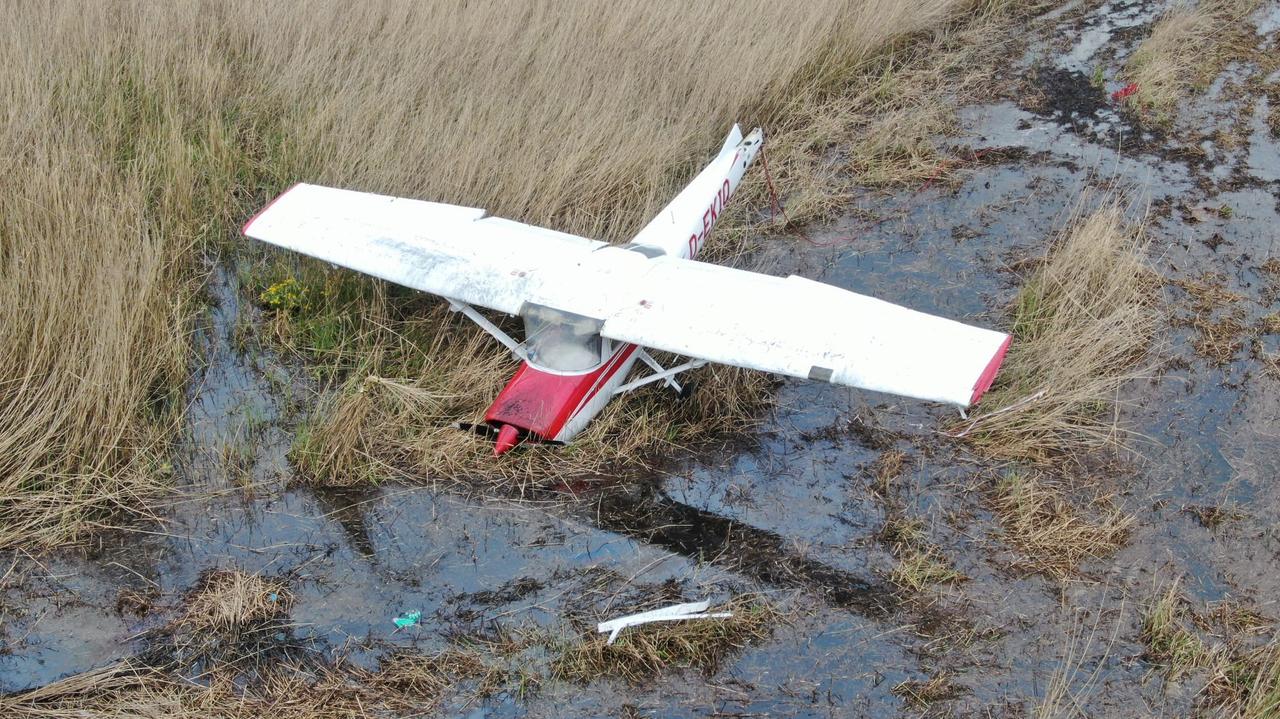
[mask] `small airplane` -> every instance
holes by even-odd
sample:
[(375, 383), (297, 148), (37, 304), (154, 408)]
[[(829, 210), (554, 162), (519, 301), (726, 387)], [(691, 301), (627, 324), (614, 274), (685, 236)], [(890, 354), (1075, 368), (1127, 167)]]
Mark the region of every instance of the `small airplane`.
[[(676, 375), (713, 362), (969, 407), (990, 387), (1010, 343), (1009, 335), (934, 316), (796, 276), (775, 277), (694, 260), (764, 142), (759, 127), (744, 138), (736, 124), (713, 161), (627, 244), (616, 245), (494, 217), (479, 209), (299, 183), (268, 204), (243, 226), (244, 235), (417, 290), (439, 295), (507, 347), (522, 364), (477, 425), (462, 425), (492, 437), (495, 457), (524, 442), (568, 443), (616, 396), (658, 381), (683, 394)], [(522, 317), (525, 341), (517, 342), (477, 311), (474, 305)], [(692, 358), (668, 369), (661, 366), (648, 348)], [(652, 370), (647, 376), (626, 382), (637, 360)]]

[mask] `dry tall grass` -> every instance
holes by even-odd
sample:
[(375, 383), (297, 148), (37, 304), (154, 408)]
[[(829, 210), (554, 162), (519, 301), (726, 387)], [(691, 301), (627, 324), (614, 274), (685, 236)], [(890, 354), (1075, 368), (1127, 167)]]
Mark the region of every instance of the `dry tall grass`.
[[(199, 310), (200, 256), (235, 242), (232, 228), (259, 204), (297, 179), (487, 207), (496, 214), (609, 240), (625, 239), (688, 178), (734, 120), (770, 129), (778, 167), (796, 182), (829, 179), (836, 170), (819, 160), (852, 124), (829, 117), (853, 88), (897, 112), (896, 62), (873, 64), (886, 49), (960, 15), (1004, 5), (997, 0), (821, 0), (798, 8), (759, 0), (701, 3), (469, 3), (458, 1), (317, 2), (299, 6), (232, 0), (219, 3), (73, 2), (23, 3), (7, 8), (0, 32), (0, 170), (8, 181), (0, 202), (0, 360), (0, 545), (64, 543), (120, 509), (136, 509), (166, 478), (158, 457), (171, 436), (190, 360), (186, 337)], [(358, 288), (339, 309), (311, 321), (316, 348), (358, 354), (400, 333), (405, 303), (387, 303), (371, 283), (348, 281)], [(475, 347), (475, 332), (466, 329), (435, 369), (446, 374), (468, 356), (493, 365), (497, 350)], [(913, 156), (911, 135), (897, 122), (899, 142), (877, 147), (867, 162)], [(462, 439), (424, 434), (413, 441), (429, 447)], [(369, 317), (387, 317), (392, 333), (372, 333)], [(442, 385), (414, 376), (414, 388), (434, 395)], [(387, 367), (369, 366), (367, 374), (397, 376)]]
[(1195, 87), (1205, 84), (1215, 76), (1232, 53), (1255, 46), (1258, 41), (1244, 19), (1263, 4), (1263, 0), (1204, 0), (1194, 5), (1179, 1), (1155, 24), (1149, 37), (1140, 44), (1127, 63), (1128, 78), (1138, 86), (1136, 99), (1140, 106), (1153, 110), (1162, 121), (1171, 121), (1171, 112)]
[[(1109, 637), (1100, 634), (1101, 624), (1109, 612), (1102, 609), (1094, 613), (1092, 624), (1086, 628), (1087, 618), (1081, 614), (1073, 614), (1071, 630), (1062, 649), (1062, 659), (1044, 686), (1042, 694), (1031, 713), (1032, 719), (1072, 719), (1089, 716), (1086, 710), (1088, 701), (1098, 690), (1099, 680), (1107, 667), (1105, 659), (1109, 656), (1122, 627), (1122, 622), (1117, 620)], [(1094, 657), (1095, 642), (1101, 638), (1107, 640), (1100, 659)], [(1091, 663), (1095, 666), (1090, 673), (1085, 670), (1086, 663)]]
[(1013, 323), (1014, 342), (994, 388), (981, 403), (988, 411), (960, 430), (979, 448), (990, 455), (1019, 460), (1043, 460), (1065, 456), (1076, 449), (1114, 445), (1120, 433), (1113, 412), (1119, 389), (1125, 382), (1143, 373), (1135, 368), (1147, 352), (1157, 325), (1154, 277), (1145, 262), (1146, 248), (1141, 229), (1128, 224), (1118, 203), (1110, 202), (1088, 215), (1075, 218), (1061, 239), (1027, 280), (1015, 300)]

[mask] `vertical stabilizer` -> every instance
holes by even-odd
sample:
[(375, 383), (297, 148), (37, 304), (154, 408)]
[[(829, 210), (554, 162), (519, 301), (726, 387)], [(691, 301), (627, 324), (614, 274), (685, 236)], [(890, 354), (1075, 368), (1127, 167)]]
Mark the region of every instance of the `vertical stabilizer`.
[(735, 125), (728, 135), (719, 153), (706, 168), (638, 233), (630, 244), (650, 249), (652, 253), (690, 259), (697, 255), (749, 166), (759, 151), (763, 140), (763, 133), (758, 127), (744, 138), (739, 127)]

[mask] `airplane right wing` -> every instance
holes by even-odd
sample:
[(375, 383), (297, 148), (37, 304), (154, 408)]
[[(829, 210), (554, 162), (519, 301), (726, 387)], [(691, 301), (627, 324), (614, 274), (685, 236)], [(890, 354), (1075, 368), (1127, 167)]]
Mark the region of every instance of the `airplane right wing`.
[(1009, 335), (946, 319), (796, 276), (781, 278), (699, 262), (662, 257), (653, 259), (631, 286), (635, 296), (608, 309), (601, 332), (605, 337), (715, 362), (963, 406), (974, 404), (989, 387), (1009, 345)]

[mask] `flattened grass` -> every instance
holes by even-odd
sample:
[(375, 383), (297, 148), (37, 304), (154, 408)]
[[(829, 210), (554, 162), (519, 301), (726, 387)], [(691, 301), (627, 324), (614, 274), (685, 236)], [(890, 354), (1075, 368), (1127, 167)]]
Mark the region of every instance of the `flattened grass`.
[(1055, 577), (1065, 577), (1085, 559), (1102, 557), (1115, 551), (1124, 544), (1135, 518), (1107, 505), (1105, 501), (1096, 502), (1096, 517), (1088, 517), (1069, 503), (1059, 488), (1028, 473), (1010, 472), (998, 481), (992, 499), (993, 508), (1010, 544), (1025, 556), (1029, 567)]
[(493, 673), (499, 671), (476, 656), (450, 649), (433, 655), (402, 653), (389, 657), (376, 672), (345, 666), (319, 668), (288, 664), (273, 666), (257, 683), (243, 692), (222, 682), (207, 686), (187, 681), (169, 671), (130, 659), (49, 683), (42, 687), (15, 695), (0, 696), (0, 714), (9, 719), (241, 719), (379, 719), (390, 716), (432, 716), (449, 695), (484, 696), (504, 680)]

